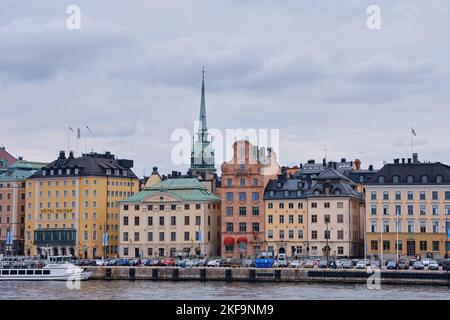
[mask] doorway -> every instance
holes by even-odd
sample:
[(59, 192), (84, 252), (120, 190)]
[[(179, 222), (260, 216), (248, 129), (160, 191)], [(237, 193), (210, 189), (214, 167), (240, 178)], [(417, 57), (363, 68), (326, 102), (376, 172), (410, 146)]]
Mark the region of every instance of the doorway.
[(416, 255), (415, 248), (415, 242), (414, 240), (411, 240), (407, 241), (407, 256), (412, 256)]

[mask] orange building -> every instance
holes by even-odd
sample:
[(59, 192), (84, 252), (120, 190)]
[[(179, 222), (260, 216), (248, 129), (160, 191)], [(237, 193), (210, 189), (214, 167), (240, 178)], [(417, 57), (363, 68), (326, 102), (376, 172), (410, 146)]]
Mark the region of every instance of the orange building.
[(268, 181), (278, 175), (280, 169), (271, 150), (267, 150), (253, 146), (249, 141), (238, 141), (233, 144), (234, 154), (231, 160), (222, 164), (221, 169), (222, 173), (221, 180), (221, 185), (218, 191), (222, 202), (221, 211), (221, 229), (222, 233), (221, 254), (224, 257), (258, 256), (264, 249), (264, 190)]

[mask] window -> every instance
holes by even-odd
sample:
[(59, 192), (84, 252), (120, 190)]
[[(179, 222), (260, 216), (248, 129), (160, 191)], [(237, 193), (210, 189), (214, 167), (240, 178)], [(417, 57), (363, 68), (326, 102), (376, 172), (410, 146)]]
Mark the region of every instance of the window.
[(282, 209), (284, 209), (284, 203), (280, 202), (279, 204), (279, 208)]
[(303, 239), (303, 230), (298, 230), (298, 239)]
[(195, 206), (196, 210), (200, 210), (201, 208), (201, 204), (196, 204)]
[(294, 223), (294, 215), (289, 215), (288, 219), (290, 220), (288, 220), (290, 224)]
[(326, 214), (328, 215), (324, 215), (324, 223), (330, 223), (331, 219), (330, 221), (330, 215)]
[(398, 233), (402, 232), (402, 221), (398, 219), (395, 222), (395, 223), (396, 232), (400, 232)]
[(227, 201), (233, 201), (233, 194), (232, 192), (228, 192), (227, 191), (226, 196)]
[(414, 221), (408, 221), (408, 233), (414, 233)]
[(312, 223), (317, 223), (317, 215), (312, 215), (311, 218)]
[(190, 209), (190, 205), (189, 204), (185, 204), (184, 207), (185, 210), (189, 210)]
[(420, 200), (426, 200), (426, 195), (425, 191), (421, 191), (420, 194)]
[(134, 241), (139, 241), (139, 232), (135, 232), (134, 235)]
[(279, 239), (284, 239), (284, 230), (279, 230)]
[(421, 177), (421, 180), (422, 184), (427, 184), (428, 182), (428, 176), (425, 175)]
[(240, 178), (240, 185), (241, 187), (245, 186), (245, 178)]
[(378, 250), (378, 241), (374, 240), (371, 240), (371, 250), (376, 251)]
[(153, 218), (154, 217), (150, 216), (148, 218), (148, 226), (152, 226), (153, 224)]
[(438, 215), (438, 205), (432, 205), (432, 215)]
[(432, 200), (438, 200), (438, 191), (432, 191)]
[(412, 205), (408, 205), (408, 215), (413, 215), (414, 211), (414, 206)]
[(260, 230), (259, 223), (255, 222), (253, 223), (252, 224), (252, 230), (255, 232), (259, 232)]
[(420, 233), (426, 233), (426, 221), (420, 221)]
[(330, 203), (329, 202), (325, 202), (324, 204), (324, 208), (330, 208)]
[(289, 239), (293, 239), (294, 237), (294, 230), (289, 230), (288, 233), (288, 237)]
[(450, 205), (446, 205), (445, 208), (446, 215), (450, 215)]
[(171, 241), (174, 241), (172, 242), (176, 241), (176, 232), (171, 232)]
[(259, 207), (252, 207), (252, 215), (257, 216), (259, 215)]
[(258, 179), (257, 178), (253, 178), (253, 186), (258, 186), (259, 182), (258, 184)]
[(164, 241), (164, 232), (159, 232), (159, 241)]
[(252, 200), (254, 201), (258, 201), (259, 199), (259, 193), (257, 192), (253, 192), (252, 195)]
[(408, 191), (407, 194), (407, 199), (409, 200), (413, 200), (414, 196), (413, 198), (413, 192), (412, 191)]
[(432, 241), (432, 251), (439, 251), (439, 241)]
[(371, 205), (371, 215), (376, 215), (377, 213), (377, 205)]
[(337, 217), (337, 223), (343, 223), (344, 221), (344, 215), (342, 214), (338, 214)]
[(313, 202), (312, 204), (311, 202), (311, 208), (317, 208), (317, 203)]
[(397, 240), (393, 243), (395, 243), (395, 250), (399, 250), (401, 252), (403, 247), (402, 245), (402, 241), (400, 240), (397, 241)]
[(324, 233), (324, 239), (330, 239), (330, 230), (325, 230)]
[(240, 208), (239, 206), (239, 215), (242, 216), (246, 216), (246, 208), (245, 206), (241, 206)]
[(268, 234), (267, 234), (269, 239), (273, 239), (273, 230), (268, 230)]
[(377, 195), (376, 191), (372, 191), (371, 194), (371, 200), (377, 200)]
[(343, 206), (343, 202), (338, 202), (337, 204), (337, 208), (340, 209), (341, 209), (345, 206)]
[(385, 215), (389, 215), (389, 205), (383, 205), (383, 214)]
[(123, 232), (123, 241), (128, 241), (128, 232)]
[(390, 251), (390, 241), (388, 240), (384, 240), (383, 243), (383, 251)]
[(160, 216), (159, 219), (159, 224), (160, 226), (164, 226), (164, 216)]
[(176, 226), (176, 216), (171, 216), (171, 226)]
[(184, 241), (189, 241), (190, 239), (190, 233), (188, 232), (184, 232)]
[(284, 215), (280, 215), (279, 218), (279, 223), (283, 224), (285, 220), (284, 219)]
[(189, 216), (185, 216), (184, 219), (184, 225), (190, 225), (190, 217)]
[(427, 241), (421, 241), (419, 242), (420, 246), (420, 250), (423, 251), (427, 251)]
[(154, 241), (153, 240), (153, 232), (148, 232), (147, 235), (147, 240), (150, 242)]
[(246, 193), (244, 192), (239, 192), (239, 200), (241, 201), (245, 201), (246, 199)]
[(395, 215), (401, 215), (401, 205), (395, 205)]
[(344, 231), (342, 230), (338, 230), (337, 233), (337, 239), (339, 240), (343, 240), (344, 238)]
[(123, 224), (124, 226), (128, 226), (128, 216), (124, 216), (123, 219)]
[(242, 232), (246, 232), (247, 230), (246, 226), (247, 226), (245, 222), (240, 222), (239, 225), (239, 231)]
[(195, 219), (195, 225), (200, 226), (201, 224), (201, 216), (196, 216)]
[(380, 184), (384, 184), (385, 183), (385, 179), (384, 176), (379, 176), (378, 179), (378, 183)]
[(433, 221), (432, 224), (433, 233), (439, 233), (439, 221)]
[(176, 210), (176, 205), (174, 204), (171, 205), (171, 209), (172, 211)]
[(294, 204), (292, 203), (288, 203), (288, 207), (289, 209), (293, 209), (294, 208)]
[(377, 221), (371, 221), (371, 232), (373, 233), (377, 232)]
[(419, 210), (420, 215), (425, 215), (426, 213), (426, 206), (424, 205), (420, 205), (420, 212)]
[(123, 254), (124, 256), (128, 256), (128, 249), (129, 248), (125, 247), (123, 249)]
[(437, 176), (436, 177), (436, 183), (441, 184), (439, 183), (443, 183), (443, 176), (439, 175)]
[(450, 191), (446, 191), (445, 194), (445, 200), (450, 200)]
[(401, 200), (401, 192), (400, 191), (396, 191), (395, 194), (395, 200)]
[(140, 221), (139, 220), (139, 216), (136, 216), (134, 219), (134, 224), (135, 226), (139, 226)]
[(338, 246), (338, 253), (339, 255), (343, 255), (344, 253), (344, 247), (340, 246)]
[(398, 184), (400, 180), (399, 176), (395, 176), (397, 175), (393, 176), (392, 181), (394, 184)]
[(303, 224), (303, 215), (298, 215), (298, 222), (299, 224)]
[(227, 179), (227, 187), (231, 187), (232, 185), (233, 180), (231, 179)]
[(315, 230), (314, 229), (311, 233), (311, 238), (313, 239), (317, 239), (317, 231)]
[(389, 192), (388, 191), (384, 191), (383, 194), (383, 200), (389, 200)]
[(390, 228), (390, 222), (388, 221), (383, 221), (383, 232), (388, 233)]
[(226, 215), (229, 216), (233, 216), (233, 207), (226, 207)]
[(271, 224), (273, 223), (273, 215), (268, 215), (268, 223)]
[(234, 227), (233, 229), (234, 224), (232, 223), (226, 223), (226, 232), (233, 232), (234, 230), (233, 231)]

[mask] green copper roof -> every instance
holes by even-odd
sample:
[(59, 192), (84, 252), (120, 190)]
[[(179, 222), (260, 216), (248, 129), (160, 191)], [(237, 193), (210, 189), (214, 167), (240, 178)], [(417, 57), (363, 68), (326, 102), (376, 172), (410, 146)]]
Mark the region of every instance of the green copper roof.
[(45, 163), (25, 161), (23, 160), (19, 160), (8, 167), (4, 173), (0, 174), (0, 181), (24, 180), (28, 178), (39, 170), (47, 164)]
[(201, 182), (194, 178), (181, 178), (177, 179), (169, 179), (162, 181), (151, 187), (143, 190), (128, 198), (120, 202), (139, 202), (152, 195), (160, 193), (168, 193), (178, 198), (182, 201), (220, 201), (220, 198), (209, 192)]

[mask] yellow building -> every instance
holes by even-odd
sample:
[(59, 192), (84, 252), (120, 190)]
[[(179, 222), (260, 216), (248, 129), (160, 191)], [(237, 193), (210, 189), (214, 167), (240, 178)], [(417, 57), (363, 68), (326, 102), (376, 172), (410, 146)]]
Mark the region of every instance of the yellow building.
[(143, 190), (131, 197), (121, 202), (120, 215), (120, 256), (127, 257), (150, 257), (157, 256), (161, 257), (188, 256), (218, 256), (220, 244), (220, 199), (208, 191), (206, 187), (194, 177), (177, 177), (162, 181)]
[(119, 201), (132, 196), (139, 188), (139, 180), (131, 169), (134, 161), (122, 159), (116, 159), (109, 151), (104, 154), (91, 153), (75, 158), (72, 151), (66, 159), (65, 153), (61, 150), (59, 158), (43, 168), (27, 180), (26, 187), (25, 247), (25, 253), (29, 255), (38, 255), (45, 254), (47, 247), (50, 255), (70, 255), (82, 258), (109, 257), (118, 257), (119, 217)]
[(383, 259), (395, 259), (397, 255), (401, 257), (410, 256), (424, 256), (431, 255), (435, 258), (442, 258), (447, 254), (450, 248), (450, 243), (446, 233), (446, 226), (449, 222), (448, 218), (450, 213), (450, 168), (440, 163), (420, 163), (415, 156), (413, 160), (401, 161), (397, 158), (393, 164), (386, 164), (371, 180), (366, 186), (366, 232), (367, 254), (376, 255)]

